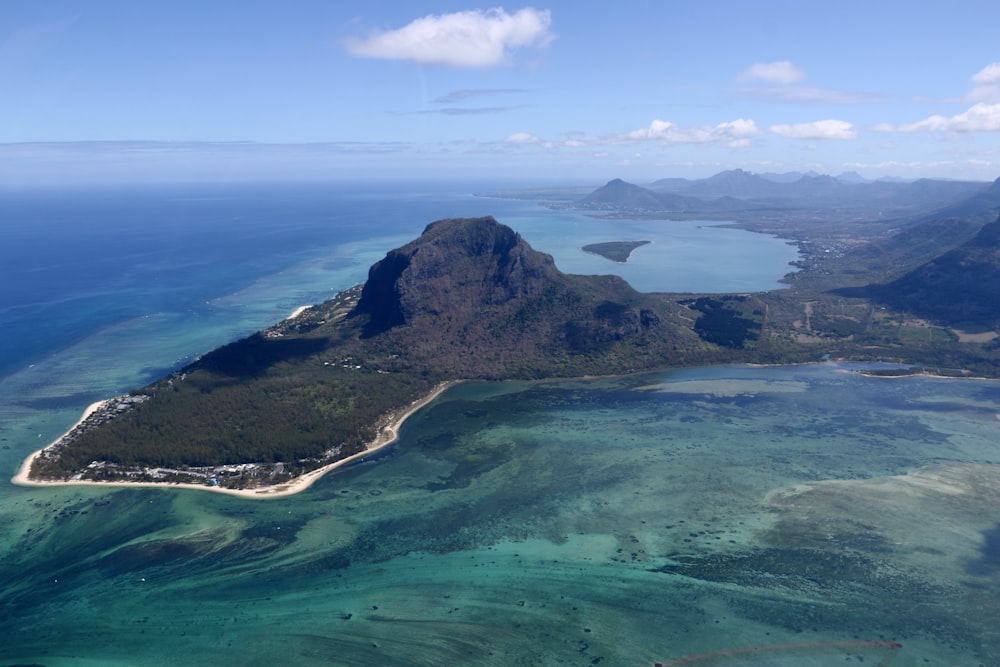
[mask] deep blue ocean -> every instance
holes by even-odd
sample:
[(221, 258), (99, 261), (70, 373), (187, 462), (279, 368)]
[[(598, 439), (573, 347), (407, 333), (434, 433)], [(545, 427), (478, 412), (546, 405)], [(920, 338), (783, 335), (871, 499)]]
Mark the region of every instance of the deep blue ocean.
[[(451, 210), (457, 215), (483, 209), (482, 205), (456, 193), (447, 205), (448, 193), (432, 198), (401, 186), (387, 191), (353, 187), (262, 185), (237, 187), (174, 186), (7, 192), (0, 195), (0, 262), (5, 278), (0, 285), (0, 325), (5, 344), (0, 361), (0, 375), (9, 373), (28, 361), (34, 362), (108, 327), (157, 313), (197, 318), (212, 314), (213, 300), (229, 296), (290, 268), (316, 261), (319, 265), (284, 295), (288, 308), (329, 297), (329, 292), (364, 280), (363, 251), (343, 257), (355, 244), (385, 238), (382, 245), (418, 235), (422, 226)], [(235, 323), (236, 330), (265, 325), (276, 313), (252, 323)]]
[[(797, 250), (783, 240), (699, 222), (598, 220), (529, 202), (476, 197), (468, 186), (288, 184), (0, 191), (0, 654), (0, 664), (85, 665), (515, 665), (1000, 665), (1000, 383), (926, 378), (872, 379), (836, 362), (774, 368), (706, 367), (607, 379), (457, 385), (407, 422), (396, 445), (377, 461), (328, 475), (306, 491), (285, 499), (251, 500), (177, 489), (15, 486), (8, 481), (28, 455), (65, 432), (88, 404), (138, 387), (212, 349), (364, 280), (370, 265), (441, 217), (494, 215), (570, 273), (618, 273), (643, 291), (721, 292), (777, 289)], [(624, 266), (580, 251), (584, 243), (649, 239)]]

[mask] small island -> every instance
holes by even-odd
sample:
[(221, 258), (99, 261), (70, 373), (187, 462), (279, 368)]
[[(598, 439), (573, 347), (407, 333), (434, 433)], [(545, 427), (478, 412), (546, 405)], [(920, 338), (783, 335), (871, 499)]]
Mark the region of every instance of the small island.
[(632, 252), (639, 247), (652, 242), (643, 239), (642, 241), (618, 241), (589, 244), (582, 247), (583, 251), (601, 256), (612, 261), (623, 263), (627, 262)]

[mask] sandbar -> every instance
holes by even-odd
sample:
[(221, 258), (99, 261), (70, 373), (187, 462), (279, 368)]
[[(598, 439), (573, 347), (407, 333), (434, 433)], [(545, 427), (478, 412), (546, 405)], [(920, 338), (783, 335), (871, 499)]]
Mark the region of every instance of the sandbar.
[[(32, 453), (23, 463), (19, 471), (11, 480), (14, 484), (24, 486), (54, 486), (83, 485), (109, 487), (138, 487), (200, 490), (256, 499), (286, 497), (303, 491), (328, 472), (368, 455), (393, 443), (398, 439), (400, 427), (409, 417), (460, 381), (448, 381), (438, 385), (428, 394), (407, 406), (403, 412), (392, 418), (389, 424), (384, 427), (378, 437), (366, 446), (365, 450), (323, 466), (283, 483), (249, 489), (234, 489), (189, 483), (119, 481), (73, 480), (34, 480), (29, 477), (31, 465), (45, 448)], [(109, 401), (99, 401), (89, 406), (78, 421), (66, 433), (70, 431)], [(62, 438), (64, 433), (49, 446)]]

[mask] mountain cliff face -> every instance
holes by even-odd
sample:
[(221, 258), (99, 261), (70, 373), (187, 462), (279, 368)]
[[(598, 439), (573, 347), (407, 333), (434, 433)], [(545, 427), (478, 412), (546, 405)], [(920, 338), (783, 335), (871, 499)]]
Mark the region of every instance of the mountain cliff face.
[(467, 377), (530, 377), (592, 371), (592, 365), (608, 363), (608, 357), (627, 355), (640, 365), (654, 361), (644, 352), (671, 340), (692, 339), (688, 328), (681, 326), (665, 300), (638, 293), (617, 276), (572, 276), (559, 273), (550, 256), (534, 250), (517, 234), (491, 217), (444, 220), (430, 224), (418, 239), (389, 253), (372, 267), (358, 303), (349, 317), (360, 324), (365, 346), (396, 355), (405, 362)]
[(354, 315), (369, 315), (364, 335), (373, 336), (395, 326), (413, 322), (424, 316), (458, 315), (467, 309), (502, 307), (516, 299), (530, 298), (543, 292), (550, 281), (556, 280), (559, 274), (550, 256), (533, 251), (514, 231), (490, 217), (485, 218), (442, 220), (429, 225), (418, 239), (388, 253), (385, 258), (372, 266)]

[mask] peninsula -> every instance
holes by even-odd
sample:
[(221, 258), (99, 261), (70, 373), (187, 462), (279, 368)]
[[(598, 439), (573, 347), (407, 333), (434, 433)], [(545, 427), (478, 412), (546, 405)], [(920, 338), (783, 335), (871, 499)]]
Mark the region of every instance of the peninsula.
[(417, 240), (390, 252), (370, 269), (367, 282), (258, 333), (215, 350), (165, 378), (102, 405), (59, 440), (34, 455), (20, 480), (70, 482), (103, 481), (194, 485), (207, 488), (250, 489), (279, 486), (371, 451), (387, 428), (392, 428), (407, 408), (449, 382), (466, 379), (524, 379), (621, 373), (661, 367), (671, 363), (703, 363), (734, 358), (700, 337), (689, 325), (689, 308), (658, 296), (640, 294), (617, 276), (566, 276), (557, 270), (550, 256), (534, 251), (515, 231), (488, 218), (444, 220), (431, 224)]
[[(890, 233), (880, 232), (851, 244), (817, 241), (805, 227), (794, 229), (805, 258), (786, 279), (790, 288), (761, 294), (693, 295), (639, 293), (617, 276), (562, 275), (549, 256), (532, 249), (517, 233), (490, 217), (442, 220), (428, 225), (420, 237), (391, 252), (370, 268), (367, 281), (260, 332), (217, 349), (165, 378), (94, 407), (69, 433), (30, 457), (15, 480), (21, 483), (126, 483), (187, 485), (268, 498), (297, 491), (324, 473), (392, 441), (405, 417), (452, 382), (623, 374), (675, 366), (729, 363), (798, 363), (826, 357), (901, 362), (915, 372), (1000, 377), (999, 316), (992, 297), (957, 299), (953, 295), (978, 295), (1000, 280), (1000, 181), (957, 201), (948, 188), (949, 205), (938, 212), (922, 213)], [(624, 211), (634, 207), (641, 193), (627, 184), (613, 181), (601, 196), (580, 199), (583, 207), (599, 206), (613, 216), (620, 195)], [(624, 256), (644, 242), (596, 244), (609, 259)], [(645, 196), (646, 207), (667, 206), (660, 200)], [(760, 227), (757, 210), (747, 228)]]

